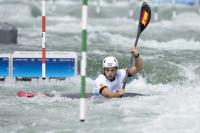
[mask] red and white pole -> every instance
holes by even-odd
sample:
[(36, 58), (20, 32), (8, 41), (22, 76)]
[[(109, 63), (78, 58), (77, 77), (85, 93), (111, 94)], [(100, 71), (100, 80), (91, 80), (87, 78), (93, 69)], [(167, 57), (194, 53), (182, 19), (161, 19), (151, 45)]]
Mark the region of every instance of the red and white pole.
[(42, 79), (45, 79), (46, 77), (46, 45), (45, 47), (46, 41), (46, 21), (45, 10), (46, 6), (45, 8), (46, 4), (46, 0), (42, 0)]

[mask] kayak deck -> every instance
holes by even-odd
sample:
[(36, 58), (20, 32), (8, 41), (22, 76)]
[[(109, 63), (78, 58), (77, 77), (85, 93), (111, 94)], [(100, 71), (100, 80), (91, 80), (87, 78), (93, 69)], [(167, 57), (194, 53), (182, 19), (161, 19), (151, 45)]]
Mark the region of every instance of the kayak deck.
[[(80, 98), (80, 94), (78, 93), (71, 93), (67, 94), (59, 94), (58, 96), (69, 98), (77, 99)], [(144, 94), (136, 93), (127, 93), (122, 97), (129, 97), (142, 96), (146, 96)], [(95, 94), (90, 93), (86, 93), (85, 97), (86, 95), (86, 98), (89, 98), (93, 96)], [(44, 94), (47, 95), (49, 97), (55, 97), (55, 95), (49, 94)]]
[[(59, 94), (46, 94), (34, 92), (29, 92), (19, 91), (18, 93), (17, 91), (17, 96), (20, 97), (25, 97), (30, 98), (41, 95), (49, 97), (57, 97), (57, 96), (66, 98), (79, 99), (80, 97), (80, 93), (75, 93)], [(146, 96), (145, 94), (137, 93), (127, 93), (122, 97), (131, 97), (142, 96)], [(91, 93), (86, 93), (85, 97), (88, 98), (92, 97), (94, 95)]]

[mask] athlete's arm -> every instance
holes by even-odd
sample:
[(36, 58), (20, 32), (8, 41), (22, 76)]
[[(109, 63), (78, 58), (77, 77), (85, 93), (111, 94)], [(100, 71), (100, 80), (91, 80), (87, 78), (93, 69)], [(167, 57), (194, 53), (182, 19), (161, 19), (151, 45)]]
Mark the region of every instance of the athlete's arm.
[(121, 91), (117, 92), (112, 92), (106, 87), (104, 87), (100, 89), (100, 94), (105, 97), (108, 98), (119, 98), (123, 96), (123, 93)]
[(131, 51), (131, 52), (133, 56), (134, 58), (135, 56), (135, 64), (130, 68), (129, 73), (131, 75), (133, 75), (137, 73), (143, 69), (143, 61), (141, 57), (140, 57), (138, 52), (136, 48), (132, 48)]

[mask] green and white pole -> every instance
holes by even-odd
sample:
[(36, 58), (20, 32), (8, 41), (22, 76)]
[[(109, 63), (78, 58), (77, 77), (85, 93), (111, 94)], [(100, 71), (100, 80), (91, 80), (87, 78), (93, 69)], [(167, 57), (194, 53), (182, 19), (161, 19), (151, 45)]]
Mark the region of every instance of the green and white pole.
[(83, 122), (85, 121), (85, 113), (86, 109), (85, 100), (86, 100), (85, 98), (86, 92), (85, 94), (86, 86), (86, 72), (87, 56), (86, 52), (87, 48), (87, 26), (88, 10), (88, 5), (87, 7), (88, 1), (86, 0), (82, 0), (82, 40), (81, 57), (81, 81), (80, 98), (80, 121)]
[(52, 0), (52, 12), (55, 12), (56, 10), (56, 0)]
[(132, 17), (134, 16), (134, 11), (133, 7), (134, 3), (132, 0), (129, 0), (129, 16)]
[(176, 18), (176, 0), (172, 0), (172, 9), (173, 9), (172, 13), (172, 17), (173, 19)]
[(158, 2), (156, 0), (155, 5), (154, 12), (155, 16), (154, 14), (154, 20), (157, 21), (158, 21)]
[(101, 0), (96, 0), (96, 13), (98, 13), (98, 15), (101, 11)]
[(199, 15), (200, 13), (200, 0), (197, 0), (197, 5)]

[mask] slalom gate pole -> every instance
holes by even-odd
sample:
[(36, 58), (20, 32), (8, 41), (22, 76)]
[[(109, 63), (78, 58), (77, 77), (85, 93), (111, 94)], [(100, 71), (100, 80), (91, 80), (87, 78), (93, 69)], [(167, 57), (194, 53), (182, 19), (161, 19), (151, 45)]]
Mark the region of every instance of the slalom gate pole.
[(158, 2), (156, 0), (154, 10), (154, 20), (157, 21), (158, 21)]
[(82, 0), (82, 40), (81, 57), (81, 80), (80, 97), (80, 121), (83, 122), (85, 121), (85, 111), (86, 109), (85, 100), (86, 92), (85, 94), (86, 88), (86, 73), (87, 57), (87, 52), (86, 54), (87, 46), (87, 26), (88, 10), (88, 0)]
[(196, 0), (198, 1), (197, 4), (198, 12), (200, 15), (200, 0)]
[(101, 0), (96, 0), (96, 13), (98, 13), (98, 15), (101, 11), (101, 4), (100, 6)]
[(42, 79), (46, 79), (46, 45), (45, 47), (46, 43), (46, 19), (45, 12), (46, 4), (46, 0), (42, 0)]
[(173, 10), (172, 13), (172, 18), (176, 18), (176, 0), (172, 0), (172, 6)]

